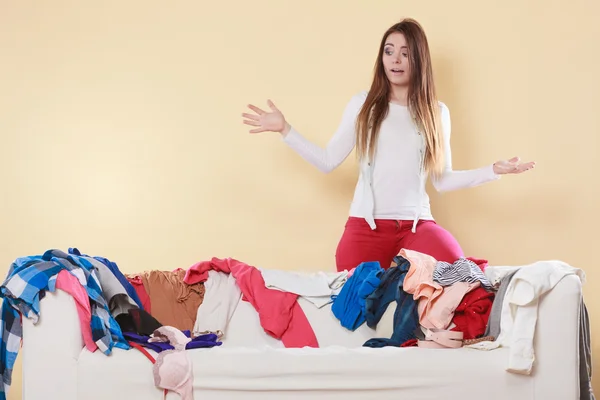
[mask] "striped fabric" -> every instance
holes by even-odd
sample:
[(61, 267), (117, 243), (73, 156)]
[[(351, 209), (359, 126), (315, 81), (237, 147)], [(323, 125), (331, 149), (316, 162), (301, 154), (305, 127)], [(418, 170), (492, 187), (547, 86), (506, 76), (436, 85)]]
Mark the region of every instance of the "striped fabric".
[(455, 283), (460, 282), (474, 283), (479, 281), (484, 288), (491, 290), (492, 286), (491, 284), (477, 264), (472, 261), (465, 258), (461, 258), (453, 263), (451, 263), (440, 261), (437, 262), (433, 273), (433, 280), (443, 286), (449, 286)]

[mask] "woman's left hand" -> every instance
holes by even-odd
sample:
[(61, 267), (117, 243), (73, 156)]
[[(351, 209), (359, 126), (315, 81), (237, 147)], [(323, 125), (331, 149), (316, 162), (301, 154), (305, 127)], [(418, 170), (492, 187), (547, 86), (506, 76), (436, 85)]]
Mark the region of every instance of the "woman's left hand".
[(494, 173), (499, 174), (518, 174), (529, 170), (535, 167), (535, 162), (520, 163), (520, 157), (514, 157), (509, 160), (505, 160), (499, 161), (493, 164)]

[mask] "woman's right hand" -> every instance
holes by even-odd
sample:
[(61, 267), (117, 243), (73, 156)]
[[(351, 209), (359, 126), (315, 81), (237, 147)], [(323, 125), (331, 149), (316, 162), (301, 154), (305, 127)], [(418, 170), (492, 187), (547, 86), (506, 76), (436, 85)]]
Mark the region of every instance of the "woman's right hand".
[(278, 132), (285, 135), (289, 131), (290, 127), (282, 113), (274, 104), (271, 100), (267, 100), (267, 104), (271, 108), (272, 112), (267, 112), (251, 104), (247, 106), (257, 114), (253, 114), (243, 113), (244, 120), (244, 124), (257, 127), (248, 131), (253, 134), (267, 131)]

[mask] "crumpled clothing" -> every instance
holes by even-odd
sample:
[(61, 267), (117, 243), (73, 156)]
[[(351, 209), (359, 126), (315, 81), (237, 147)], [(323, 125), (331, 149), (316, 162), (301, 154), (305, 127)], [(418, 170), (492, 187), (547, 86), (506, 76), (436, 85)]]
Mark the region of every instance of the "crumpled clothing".
[(198, 307), (202, 304), (205, 292), (204, 283), (187, 284), (183, 281), (186, 272), (182, 269), (178, 269), (174, 271), (159, 271), (155, 270), (134, 274), (127, 276), (131, 281), (141, 277), (145, 289), (150, 299), (151, 305), (151, 315), (159, 321), (162, 325), (171, 326), (183, 331), (193, 329), (196, 318)]

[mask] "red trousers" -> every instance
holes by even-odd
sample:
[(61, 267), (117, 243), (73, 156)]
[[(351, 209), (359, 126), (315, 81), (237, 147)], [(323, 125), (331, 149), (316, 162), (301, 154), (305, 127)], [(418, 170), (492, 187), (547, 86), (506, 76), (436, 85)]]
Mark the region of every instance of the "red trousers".
[(349, 270), (356, 267), (363, 262), (378, 261), (382, 268), (386, 269), (390, 267), (393, 259), (399, 252), (403, 248), (427, 254), (439, 261), (444, 261), (452, 263), (464, 255), (459, 243), (450, 233), (435, 222), (430, 220), (420, 220), (417, 225), (415, 234), (411, 230), (414, 221), (402, 220), (385, 220), (379, 219), (375, 220), (377, 228), (373, 231), (363, 218), (349, 217), (336, 251), (336, 265), (338, 271)]

